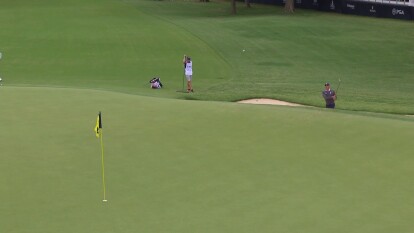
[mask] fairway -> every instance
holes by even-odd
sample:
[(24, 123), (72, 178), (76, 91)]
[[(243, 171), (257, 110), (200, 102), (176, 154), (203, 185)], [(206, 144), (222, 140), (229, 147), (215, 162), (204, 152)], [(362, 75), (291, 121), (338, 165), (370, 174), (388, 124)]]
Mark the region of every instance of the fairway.
[[(2, 25), (0, 47), (3, 57), (0, 64), (0, 73), (5, 85), (70, 87), (107, 90), (156, 97), (180, 99), (231, 101), (259, 97), (276, 99), (319, 107), (325, 106), (320, 94), (325, 82), (330, 82), (336, 90), (340, 78), (342, 82), (337, 108), (351, 110), (405, 114), (414, 114), (414, 80), (411, 76), (414, 72), (414, 33), (411, 22), (323, 13), (298, 9), (294, 15), (286, 15), (280, 7), (255, 5), (250, 9), (238, 4), (239, 13), (236, 17), (229, 14), (229, 4), (224, 2), (173, 1), (121, 0), (74, 0), (57, 2), (53, 0), (24, 1), (5, 1), (0, 11)], [(185, 53), (193, 59), (195, 95), (189, 96), (176, 91), (182, 89), (183, 81), (182, 58)], [(162, 92), (155, 92), (149, 89), (148, 80), (158, 75), (166, 86)]]
[[(414, 137), (414, 49), (412, 22), (331, 14), (299, 9), (292, 15), (285, 14), (283, 8), (253, 4), (251, 10), (238, 1), (238, 15), (230, 15), (230, 2), (126, 0), (5, 0), (0, 3), (0, 75), (2, 79), (0, 89), (0, 233), (253, 233), (412, 233), (414, 213), (414, 165), (412, 141)], [(184, 80), (182, 59), (184, 54), (191, 56), (194, 69), (194, 93), (183, 93)], [(321, 93), (326, 81), (336, 90), (340, 80), (341, 84), (336, 109), (325, 109)], [(235, 101), (251, 98), (267, 98), (299, 103), (299, 107), (242, 104)], [(98, 112), (102, 112), (103, 128), (102, 145), (95, 135), (94, 129)], [(103, 147), (105, 157), (106, 203), (103, 197), (101, 155)], [(159, 76), (165, 87), (157, 90), (149, 89), (149, 79)]]
[[(226, 103), (171, 100), (107, 92), (58, 88), (23, 88), (1, 87), (0, 102), (2, 129), (0, 133), (2, 153), (0, 164), (1, 176), (1, 232), (17, 233), (26, 232), (271, 232), (341, 232), (408, 232), (414, 227), (411, 221), (413, 217), (413, 164), (411, 143), (414, 127), (409, 117), (358, 115), (346, 112), (331, 112), (320, 109), (262, 106)], [(103, 137), (105, 152), (108, 203), (103, 205), (100, 168), (100, 145), (93, 132), (96, 115), (99, 110), (103, 113)]]

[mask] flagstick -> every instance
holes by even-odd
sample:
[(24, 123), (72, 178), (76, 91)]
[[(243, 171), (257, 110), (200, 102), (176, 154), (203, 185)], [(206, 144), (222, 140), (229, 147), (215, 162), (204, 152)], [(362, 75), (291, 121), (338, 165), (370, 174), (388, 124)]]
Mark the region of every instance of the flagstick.
[(107, 202), (106, 195), (106, 187), (105, 180), (104, 163), (104, 153), (102, 130), (102, 129), (101, 127), (99, 134), (100, 132), (101, 146), (102, 168), (102, 173), (103, 189), (103, 202)]

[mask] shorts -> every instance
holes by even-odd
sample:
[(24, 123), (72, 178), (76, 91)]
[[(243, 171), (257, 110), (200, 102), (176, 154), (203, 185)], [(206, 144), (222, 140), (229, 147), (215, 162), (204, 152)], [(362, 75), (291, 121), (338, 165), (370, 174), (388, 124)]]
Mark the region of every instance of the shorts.
[(192, 79), (192, 75), (186, 75), (186, 77), (187, 81), (191, 81)]

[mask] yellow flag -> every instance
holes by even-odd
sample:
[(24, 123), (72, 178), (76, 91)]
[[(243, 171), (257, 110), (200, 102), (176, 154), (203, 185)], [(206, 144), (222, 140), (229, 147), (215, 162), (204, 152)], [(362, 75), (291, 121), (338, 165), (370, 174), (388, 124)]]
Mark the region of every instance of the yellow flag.
[(96, 137), (99, 138), (101, 134), (102, 124), (101, 113), (100, 111), (97, 117), (96, 124), (96, 125), (94, 129), (95, 133), (96, 133)]

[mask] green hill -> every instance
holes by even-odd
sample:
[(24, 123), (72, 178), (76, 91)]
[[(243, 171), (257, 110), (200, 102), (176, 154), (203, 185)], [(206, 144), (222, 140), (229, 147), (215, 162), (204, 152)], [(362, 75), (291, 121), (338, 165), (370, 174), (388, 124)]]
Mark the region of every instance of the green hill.
[[(293, 15), (285, 15), (281, 8), (257, 5), (249, 10), (239, 3), (239, 16), (229, 15), (229, 4), (224, 2), (152, 1), (131, 0), (127, 1), (110, 0), (100, 1), (59, 1), (42, 0), (38, 1), (8, 1), (2, 4), (1, 14), (2, 26), (0, 47), (4, 55), (1, 65), (1, 74), (7, 85), (61, 86), (111, 90), (142, 95), (172, 98), (229, 101), (257, 97), (268, 97), (320, 107), (324, 105), (320, 93), (325, 82), (331, 82), (334, 88), (342, 81), (337, 107), (342, 109), (409, 114), (414, 114), (413, 78), (413, 33), (411, 22), (348, 16), (300, 10)], [(183, 75), (181, 60), (184, 53), (193, 57), (195, 95), (190, 96), (175, 92), (182, 89)], [(166, 87), (162, 92), (154, 92), (148, 88), (148, 81), (155, 76), (160, 76)]]

